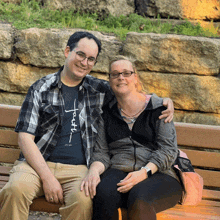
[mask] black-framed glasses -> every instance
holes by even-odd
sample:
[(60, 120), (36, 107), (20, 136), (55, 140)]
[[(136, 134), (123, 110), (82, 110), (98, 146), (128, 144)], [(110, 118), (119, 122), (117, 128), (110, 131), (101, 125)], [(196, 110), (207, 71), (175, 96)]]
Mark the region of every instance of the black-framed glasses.
[(96, 58), (91, 56), (89, 57), (86, 56), (84, 52), (80, 51), (75, 51), (74, 49), (74, 51), (76, 54), (76, 58), (80, 61), (82, 61), (86, 59), (87, 57), (87, 61), (88, 65), (94, 65), (96, 61)]
[(129, 77), (135, 72), (131, 71), (124, 71), (122, 72), (113, 72), (109, 74), (109, 77), (113, 79), (118, 78), (121, 73), (123, 77)]

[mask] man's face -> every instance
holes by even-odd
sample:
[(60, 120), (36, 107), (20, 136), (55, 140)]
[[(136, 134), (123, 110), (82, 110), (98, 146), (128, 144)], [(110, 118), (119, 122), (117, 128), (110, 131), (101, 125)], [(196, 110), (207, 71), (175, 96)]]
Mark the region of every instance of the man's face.
[[(78, 42), (78, 44), (71, 52), (69, 47), (66, 47), (65, 52), (66, 61), (65, 62), (65, 66), (67, 70), (69, 77), (76, 81), (80, 81), (88, 74), (89, 74), (95, 63), (95, 59), (97, 58), (98, 52), (98, 47), (96, 43), (93, 39), (83, 38)], [(91, 61), (94, 60), (94, 62)]]

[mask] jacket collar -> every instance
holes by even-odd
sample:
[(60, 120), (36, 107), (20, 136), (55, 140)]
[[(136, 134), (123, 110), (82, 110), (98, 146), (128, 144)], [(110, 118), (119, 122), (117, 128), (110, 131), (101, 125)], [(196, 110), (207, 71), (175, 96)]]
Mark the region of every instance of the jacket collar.
[[(146, 108), (144, 109), (147, 110), (152, 110), (157, 108), (163, 106), (163, 99), (158, 97), (157, 95), (153, 93), (148, 103)], [(116, 108), (117, 108), (117, 107), (116, 102), (117, 104), (117, 99), (115, 98), (110, 102), (109, 103), (109, 108), (113, 110)], [(116, 107), (113, 106), (115, 106), (116, 104)]]
[(55, 81), (50, 85), (53, 87), (59, 86), (58, 87), (60, 90), (62, 86), (61, 77), (62, 76), (60, 76), (62, 71), (64, 67), (63, 65), (59, 70), (59, 71), (55, 73), (56, 78)]
[[(51, 85), (52, 87), (56, 87), (57, 86), (60, 90), (62, 86), (61, 75), (61, 73), (64, 67), (63, 65), (58, 71), (58, 72), (55, 73), (56, 78), (55, 80)], [(88, 87), (90, 87), (89, 83), (87, 78), (89, 77), (87, 76), (85, 76), (81, 83), (79, 84), (81, 84), (79, 88), (79, 90), (82, 90), (83, 88), (88, 89)]]

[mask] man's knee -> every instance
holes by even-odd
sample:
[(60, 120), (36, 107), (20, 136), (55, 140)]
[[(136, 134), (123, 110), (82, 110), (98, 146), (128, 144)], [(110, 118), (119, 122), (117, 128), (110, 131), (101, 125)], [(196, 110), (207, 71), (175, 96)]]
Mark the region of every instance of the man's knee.
[[(18, 178), (19, 174), (15, 173), (17, 174), (12, 174), (12, 178), (9, 181), (3, 188), (0, 193), (0, 197), (2, 201), (2, 198), (13, 199), (24, 200), (28, 201), (28, 204), (30, 204), (33, 199), (41, 194), (41, 190), (38, 179), (36, 177), (37, 181), (37, 182), (32, 180), (34, 180), (33, 176), (32, 178), (28, 178), (32, 174), (21, 175), (20, 174), (21, 178)], [(13, 177), (17, 176), (16, 177), (16, 178)], [(26, 175), (27, 178), (25, 178)]]
[(33, 194), (32, 189), (31, 191), (29, 186), (28, 188), (26, 184), (25, 184), (13, 182), (14, 183), (9, 183), (5, 185), (5, 187), (1, 190), (0, 194), (0, 198), (16, 199), (21, 200), (23, 198), (29, 198), (28, 194)]
[(81, 192), (77, 194), (77, 202), (81, 205), (91, 207), (92, 205), (92, 201), (90, 197), (91, 196), (85, 196), (85, 192)]
[(33, 197), (33, 192), (31, 193), (28, 189), (30, 188), (26, 187), (21, 187), (22, 184), (18, 184), (17, 182), (8, 182), (5, 186), (0, 192), (0, 218), (1, 220), (10, 219), (27, 219), (28, 217), (29, 207), (32, 201)]
[(18, 184), (13, 183), (10, 183), (6, 184), (4, 188), (1, 190), (0, 195), (2, 197), (12, 197), (12, 196), (16, 198), (17, 196), (17, 198), (21, 197), (23, 193), (21, 189)]
[(65, 199), (65, 203), (68, 207), (68, 205), (77, 204), (78, 206), (82, 206), (81, 205), (85, 207), (88, 206), (88, 207), (92, 206), (92, 201), (90, 197), (91, 196), (86, 196), (84, 191), (77, 191), (79, 192), (69, 193), (67, 196), (66, 201)]
[(92, 201), (90, 197), (86, 197), (84, 192), (72, 193), (70, 191), (65, 199), (65, 206), (63, 206), (59, 209), (62, 216), (62, 219), (67, 219), (86, 220), (90, 220), (92, 217)]

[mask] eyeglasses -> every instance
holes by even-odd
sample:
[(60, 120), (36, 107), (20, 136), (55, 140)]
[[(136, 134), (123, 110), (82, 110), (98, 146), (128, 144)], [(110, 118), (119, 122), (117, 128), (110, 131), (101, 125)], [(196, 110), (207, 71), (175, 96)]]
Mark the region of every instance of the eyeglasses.
[(113, 72), (109, 74), (109, 77), (113, 79), (118, 78), (121, 73), (123, 77), (129, 77), (135, 72), (131, 71), (125, 71), (120, 73), (118, 72)]
[(74, 49), (74, 51), (76, 54), (76, 58), (80, 61), (82, 61), (86, 59), (87, 57), (87, 61), (88, 65), (94, 65), (96, 61), (96, 58), (91, 56), (92, 57), (88, 57), (81, 51), (75, 51)]

